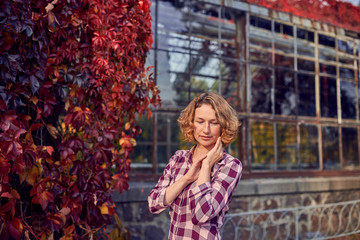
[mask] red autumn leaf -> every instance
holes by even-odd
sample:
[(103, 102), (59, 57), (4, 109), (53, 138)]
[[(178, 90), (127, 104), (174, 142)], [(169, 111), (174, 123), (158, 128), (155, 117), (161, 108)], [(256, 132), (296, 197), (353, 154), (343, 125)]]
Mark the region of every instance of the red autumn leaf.
[(9, 223), (8, 221), (8, 229), (10, 233), (11, 236), (15, 239), (20, 239), (21, 236), (23, 231), (23, 226), (21, 222), (18, 218), (14, 217)]
[(7, 110), (7, 106), (5, 102), (1, 99), (0, 100), (0, 110), (5, 111)]
[(54, 150), (52, 146), (47, 146), (45, 147), (47, 152), (50, 156), (51, 156), (54, 151)]
[(11, 199), (20, 199), (20, 195), (18, 193), (15, 189), (12, 189), (11, 192), (6, 192), (2, 194), (1, 193), (1, 197), (5, 197)]
[(15, 132), (14, 137), (16, 140), (23, 134), (27, 132), (25, 129), (19, 129)]
[(12, 170), (13, 172), (19, 174), (17, 175), (21, 175), (21, 174), (25, 169), (25, 162), (23, 157), (21, 156), (20, 156), (16, 158), (13, 163)]
[(30, 131), (34, 131), (42, 127), (44, 125), (40, 123), (35, 123), (30, 126)]
[(112, 177), (115, 180), (113, 185), (114, 189), (119, 191), (120, 195), (123, 191), (128, 190), (129, 186), (128, 182), (128, 178), (121, 175), (121, 174), (117, 174)]

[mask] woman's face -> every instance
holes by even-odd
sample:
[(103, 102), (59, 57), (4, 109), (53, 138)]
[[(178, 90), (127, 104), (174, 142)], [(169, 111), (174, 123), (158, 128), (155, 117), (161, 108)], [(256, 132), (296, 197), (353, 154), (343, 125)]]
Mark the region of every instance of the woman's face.
[(221, 129), (219, 121), (218, 121), (214, 110), (211, 105), (207, 104), (202, 104), (201, 106), (195, 109), (194, 122), (194, 137), (199, 147), (203, 147), (208, 150), (212, 149), (221, 133)]

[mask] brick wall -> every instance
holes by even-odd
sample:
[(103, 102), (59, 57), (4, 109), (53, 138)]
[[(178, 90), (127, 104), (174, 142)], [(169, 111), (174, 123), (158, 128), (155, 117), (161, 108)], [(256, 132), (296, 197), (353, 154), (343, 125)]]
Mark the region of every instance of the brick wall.
[[(360, 199), (360, 177), (332, 177), (328, 178), (303, 178), (281, 179), (257, 179), (240, 181), (239, 185), (234, 193), (232, 201), (230, 205), (229, 213), (234, 213), (284, 208), (292, 208), (341, 202)], [(117, 206), (116, 212), (125, 225), (130, 231), (132, 240), (156, 240), (167, 239), (169, 224), (168, 210), (158, 215), (151, 214), (148, 210), (147, 199), (148, 194), (155, 183), (144, 183), (138, 182), (130, 184), (130, 190), (120, 195), (114, 194), (114, 200)], [(226, 232), (223, 235), (223, 239), (227, 239)]]

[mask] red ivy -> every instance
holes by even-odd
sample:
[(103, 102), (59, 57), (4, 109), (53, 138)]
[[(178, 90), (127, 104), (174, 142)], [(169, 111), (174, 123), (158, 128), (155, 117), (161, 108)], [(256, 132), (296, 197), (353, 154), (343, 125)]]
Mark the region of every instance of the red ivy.
[[(144, 68), (145, 57), (152, 44), (150, 0), (139, 1), (135, 0), (55, 0), (51, 2), (43, 0), (6, 0), (0, 2), (0, 43), (0, 139), (0, 239), (32, 239), (86, 239), (106, 236), (105, 226), (111, 223), (111, 217), (114, 213), (114, 204), (111, 197), (113, 189), (122, 192), (128, 189), (128, 173), (130, 169), (129, 155), (136, 143), (135, 139), (141, 132), (135, 121), (136, 114), (151, 116), (151, 107), (160, 105), (159, 92), (152, 78)], [(113, 232), (110, 237), (117, 237)]]
[(295, 0), (280, 0), (276, 1), (270, 0), (247, 0), (245, 1), (253, 4), (257, 4), (264, 7), (281, 11), (305, 18), (309, 18), (317, 21), (321, 21), (329, 24), (358, 32), (360, 31), (360, 7), (355, 6), (350, 3), (337, 0), (301, 0), (303, 1)]

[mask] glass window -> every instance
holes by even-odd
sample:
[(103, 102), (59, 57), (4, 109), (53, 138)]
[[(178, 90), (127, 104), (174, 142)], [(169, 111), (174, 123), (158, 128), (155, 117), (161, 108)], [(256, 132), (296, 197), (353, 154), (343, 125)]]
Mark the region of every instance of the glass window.
[(340, 82), (341, 108), (342, 118), (347, 119), (356, 119), (356, 89), (355, 82), (351, 79), (341, 79)]
[(342, 142), (343, 152), (344, 168), (346, 169), (350, 169), (359, 168), (359, 157), (358, 142), (358, 138), (357, 129), (355, 128), (347, 127), (343, 127), (342, 130)]
[(302, 40), (298, 40), (297, 38), (296, 42), (297, 46), (297, 54), (300, 56), (310, 57), (314, 57), (315, 56), (314, 51), (315, 53), (315, 49), (314, 46), (310, 45), (309, 42), (306, 42)]
[(334, 78), (322, 76), (321, 78), (320, 76), (320, 97), (321, 111), (321, 115), (322, 117), (335, 118), (337, 117), (337, 98), (336, 83), (336, 79)]
[(260, 50), (256, 48), (251, 48), (251, 46), (249, 50), (250, 54), (250, 61), (253, 63), (267, 65), (271, 65), (272, 63), (272, 53), (269, 51), (264, 50)]
[(342, 52), (347, 53), (352, 55), (353, 53), (353, 41), (351, 40), (346, 41), (338, 39), (337, 41), (338, 45), (336, 46), (338, 46), (338, 50)]
[(276, 22), (275, 23), (275, 32), (280, 33), (291, 36), (293, 36), (293, 27), (289, 25), (283, 24)]
[(320, 34), (318, 36), (319, 39), (318, 40), (320, 45), (326, 46), (328, 47), (335, 48), (335, 39), (336, 38), (332, 37), (326, 35)]
[(301, 125), (300, 126), (300, 163), (301, 169), (318, 169), (319, 167), (318, 146), (318, 133), (317, 126), (311, 125), (307, 125), (303, 124)]
[(170, 158), (175, 152), (176, 150), (185, 148), (189, 145), (187, 143), (183, 142), (183, 138), (178, 124), (177, 122), (178, 114), (159, 114), (158, 112), (157, 117), (157, 162), (158, 172), (162, 172), (164, 168), (168, 162)]
[(251, 87), (251, 111), (253, 112), (272, 113), (271, 105), (271, 100), (272, 78), (272, 71), (270, 68), (266, 68), (252, 65), (250, 68), (251, 70), (251, 80), (252, 78)]
[(276, 124), (277, 128), (277, 147), (278, 169), (287, 170), (296, 169), (298, 168), (297, 155), (296, 157), (297, 150), (296, 135), (296, 125), (294, 124)]
[(221, 73), (221, 93), (224, 98), (228, 100), (228, 101), (235, 109), (239, 110), (240, 108), (240, 103), (238, 95), (240, 90), (238, 89), (240, 88), (239, 83), (239, 79), (242, 75), (240, 73), (241, 70), (243, 65), (236, 61), (230, 60), (222, 60), (221, 63), (220, 67)]
[(338, 54), (339, 62), (345, 64), (350, 65), (350, 66), (354, 64), (354, 59), (353, 55), (342, 54), (340, 53)]
[(285, 67), (291, 69), (295, 68), (294, 67), (294, 59), (293, 57), (289, 57), (281, 54), (275, 54), (275, 66), (280, 67)]
[(327, 61), (331, 61), (336, 62), (336, 53), (334, 49), (326, 48), (319, 47), (319, 59), (322, 60)]
[(256, 29), (251, 29), (249, 35), (250, 46), (256, 46), (264, 48), (271, 49), (272, 47), (272, 42), (268, 35), (270, 33), (265, 33), (260, 31)]
[(251, 167), (255, 170), (259, 170), (274, 169), (275, 165), (274, 152), (274, 127), (272, 123), (268, 122), (259, 122), (253, 121), (251, 124), (251, 132), (252, 160)]
[(190, 59), (189, 53), (187, 54), (176, 52), (172, 52), (158, 51), (158, 58), (157, 77), (157, 84), (160, 90), (160, 94), (162, 101), (162, 106), (174, 106), (178, 105), (182, 106), (187, 104), (189, 100), (187, 92), (188, 93), (190, 85), (189, 83), (188, 66)]
[(292, 54), (294, 53), (294, 45), (293, 41), (288, 39), (277, 36), (275, 38), (275, 47), (276, 51), (280, 51), (280, 52)]
[(214, 57), (210, 55), (191, 55), (191, 61), (189, 66), (188, 66), (191, 73), (191, 74), (203, 76), (207, 76), (211, 77), (218, 78), (220, 72), (219, 71), (220, 59)]
[(314, 61), (307, 60), (299, 58), (297, 60), (298, 70), (302, 71), (306, 71), (315, 72), (315, 65)]
[(297, 74), (298, 87), (299, 101), (298, 114), (304, 116), (316, 116), (316, 112), (315, 93), (315, 76), (311, 74), (304, 74), (301, 73)]
[(218, 92), (218, 85), (219, 83), (217, 78), (208, 77), (204, 76), (199, 76), (193, 75), (192, 74), (190, 83), (191, 85), (191, 96), (190, 100), (197, 96), (198, 95), (203, 92), (212, 91)]
[(131, 153), (130, 158), (132, 162), (131, 167), (136, 172), (140, 171), (143, 172), (150, 172), (152, 168), (152, 164), (153, 150), (152, 143), (154, 134), (153, 127), (153, 118), (149, 119), (145, 116), (140, 117), (142, 118), (137, 118), (137, 124), (141, 127), (142, 131), (141, 135), (136, 138), (136, 143), (135, 150)]
[(333, 75), (336, 76), (336, 66), (332, 65), (328, 65), (326, 64), (320, 63), (320, 73), (329, 75)]
[(189, 29), (188, 23), (185, 16), (188, 14), (188, 10), (182, 5), (178, 5), (172, 2), (162, 1), (157, 1), (159, 5), (158, 8), (158, 24), (157, 22), (158, 30), (158, 49), (170, 50), (185, 51), (189, 48), (188, 28)]
[(253, 26), (264, 29), (270, 31), (271, 31), (271, 21), (266, 19), (260, 18), (261, 17), (250, 16), (250, 24)]
[(339, 140), (338, 127), (324, 126), (322, 128), (322, 136), (323, 158), (323, 166), (325, 170), (327, 170), (340, 169), (339, 148)]
[[(195, 12), (189, 11), (189, 12), (186, 18), (189, 26), (189, 31), (191, 34), (191, 46), (193, 41), (199, 41), (199, 39), (210, 40), (214, 43), (219, 41), (218, 36), (219, 25), (221, 21), (218, 14), (219, 10), (217, 6), (209, 4), (202, 4), (195, 2), (191, 2), (192, 5), (197, 5), (202, 8), (202, 11)], [(218, 43), (213, 45), (218, 49)]]
[(289, 70), (280, 68), (276, 68), (275, 71), (275, 112), (276, 114), (287, 115), (295, 115), (296, 105), (295, 83), (294, 78), (294, 74), (292, 70)]
[(341, 68), (339, 68), (340, 78), (345, 78), (354, 79), (355, 75), (354, 74), (354, 70), (352, 69), (339, 67)]
[(297, 38), (298, 38), (310, 41), (310, 42), (314, 42), (314, 32), (299, 28), (297, 28)]

